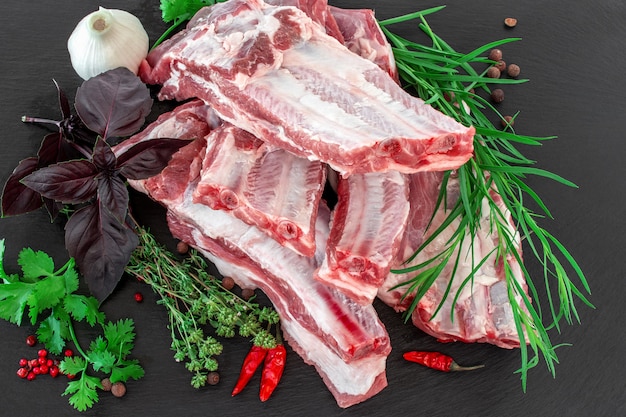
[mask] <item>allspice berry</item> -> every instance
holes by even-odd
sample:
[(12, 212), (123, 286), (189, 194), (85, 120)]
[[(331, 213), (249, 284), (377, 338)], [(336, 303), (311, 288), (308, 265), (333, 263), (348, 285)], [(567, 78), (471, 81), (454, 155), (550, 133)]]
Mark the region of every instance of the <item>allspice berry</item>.
[(501, 121), (501, 123), (503, 128), (510, 127), (512, 127), (514, 124), (514, 120), (512, 116), (508, 115), (505, 115)]
[(492, 90), (491, 94), (491, 98), (495, 103), (499, 103), (503, 101), (504, 99), (504, 91), (501, 89), (497, 88), (497, 89)]
[(487, 70), (487, 77), (492, 78), (500, 78), (501, 74), (501, 72), (497, 67), (493, 66)]
[(112, 384), (109, 378), (105, 378), (101, 380), (102, 390), (105, 391), (111, 391), (112, 385)]
[(215, 385), (219, 383), (220, 377), (219, 373), (215, 371), (211, 372), (210, 371), (208, 375), (207, 376), (207, 383), (210, 385)]
[(504, 19), (504, 23), (506, 27), (512, 28), (516, 26), (517, 24), (517, 19), (510, 17), (508, 17)]
[(494, 66), (500, 70), (502, 72), (506, 70), (507, 66), (506, 62), (503, 60), (499, 60)]
[(253, 289), (248, 288), (244, 288), (243, 290), (242, 288), (241, 297), (245, 300), (249, 300), (255, 293)]
[(515, 64), (511, 64), (508, 66), (507, 73), (508, 75), (512, 77), (518, 77), (521, 71), (519, 66)]
[(180, 254), (186, 254), (189, 250), (189, 245), (186, 243), (182, 241), (179, 241), (176, 247), (177, 252)]
[(502, 51), (499, 49), (492, 49), (487, 57), (491, 60), (496, 62), (501, 60), (503, 56)]
[(111, 393), (116, 397), (123, 397), (126, 393), (126, 387), (124, 383), (120, 381), (113, 383), (111, 387)]
[(236, 284), (233, 278), (231, 277), (224, 277), (222, 280), (221, 285), (227, 290), (232, 290)]

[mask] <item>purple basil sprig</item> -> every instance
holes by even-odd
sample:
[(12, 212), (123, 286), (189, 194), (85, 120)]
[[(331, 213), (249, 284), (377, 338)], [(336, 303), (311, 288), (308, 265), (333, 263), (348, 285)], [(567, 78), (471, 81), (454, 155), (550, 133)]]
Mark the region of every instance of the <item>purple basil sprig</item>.
[(117, 154), (113, 152), (109, 142), (132, 135), (142, 127), (153, 103), (148, 89), (135, 74), (124, 68), (117, 68), (86, 80), (77, 90), (74, 107), (79, 116), (71, 114), (68, 98), (57, 85), (62, 121), (34, 118), (23, 118), (28, 122), (50, 123), (57, 126), (58, 131), (45, 136), (37, 155), (21, 161), (6, 182), (2, 195), (2, 216), (22, 214), (45, 206), (53, 220), (64, 205), (72, 205), (73, 210), (65, 226), (65, 244), (70, 256), (74, 258), (92, 294), (101, 301), (107, 298), (118, 284), (138, 240), (129, 220), (129, 196), (125, 179), (144, 179), (158, 174), (167, 164), (173, 153), (189, 141), (163, 138), (138, 143)]

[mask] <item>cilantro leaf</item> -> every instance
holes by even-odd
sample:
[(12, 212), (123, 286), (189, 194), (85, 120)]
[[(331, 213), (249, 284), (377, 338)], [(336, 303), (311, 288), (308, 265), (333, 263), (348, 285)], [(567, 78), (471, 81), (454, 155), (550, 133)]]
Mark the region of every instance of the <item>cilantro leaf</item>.
[(5, 284), (15, 282), (19, 280), (19, 276), (15, 274), (7, 275), (7, 274), (4, 269), (4, 259), (5, 245), (5, 241), (4, 239), (0, 239), (0, 277)]
[(65, 341), (70, 338), (68, 323), (69, 318), (66, 312), (54, 310), (50, 315), (50, 316), (41, 322), (37, 331), (38, 338), (48, 349), (52, 354), (60, 354), (65, 346)]
[(65, 279), (61, 276), (51, 276), (34, 283), (34, 289), (28, 299), (29, 313), (33, 326), (37, 321), (37, 316), (45, 310), (53, 307), (60, 303), (63, 298), (66, 294)]
[(106, 350), (108, 346), (107, 341), (101, 336), (99, 336), (91, 342), (89, 349), (90, 352), (95, 351), (102, 351)]
[(66, 293), (69, 294), (76, 292), (79, 288), (79, 280), (78, 273), (75, 267), (75, 261), (71, 258), (64, 266), (65, 270), (62, 275), (65, 281)]
[(117, 361), (117, 359), (114, 354), (109, 351), (105, 349), (106, 350), (89, 351), (87, 354), (89, 358), (93, 368), (96, 371), (101, 371), (106, 373), (110, 373), (112, 369), (115, 365)]
[(54, 262), (50, 256), (40, 250), (36, 252), (30, 248), (26, 248), (21, 250), (18, 256), (18, 264), (22, 267), (23, 276), (22, 280), (26, 282), (33, 282), (42, 277), (47, 277), (54, 274)]
[(90, 408), (99, 400), (97, 390), (101, 385), (99, 378), (87, 375), (84, 372), (79, 379), (75, 381), (71, 381), (62, 395), (68, 395), (73, 394), (69, 399), (70, 404), (79, 411), (85, 411)]
[(162, 12), (162, 18), (165, 23), (173, 22), (175, 24), (181, 21), (188, 20), (199, 10), (204, 6), (211, 5), (216, 2), (212, 0), (161, 0), (160, 4), (160, 8)]
[(33, 291), (34, 284), (19, 282), (14, 282), (0, 285), (0, 318), (9, 321), (14, 324), (21, 325), (24, 312), (30, 297)]
[(103, 312), (99, 311), (98, 306), (98, 302), (96, 298), (77, 294), (69, 294), (64, 299), (63, 309), (77, 321), (81, 321), (86, 320), (89, 325), (93, 327), (97, 323), (101, 323), (105, 321), (105, 316)]
[(77, 375), (85, 370), (87, 366), (87, 364), (84, 358), (80, 356), (70, 356), (72, 357), (67, 357), (62, 360), (59, 365), (59, 369), (66, 374)]
[(129, 354), (132, 349), (135, 336), (134, 329), (134, 323), (132, 319), (121, 319), (114, 323), (110, 322), (104, 328), (104, 335), (108, 343), (108, 349), (113, 352), (119, 353), (119, 357), (122, 358)]
[(142, 378), (145, 374), (144, 370), (139, 364), (138, 360), (128, 360), (123, 362), (119, 365), (115, 366), (112, 370), (110, 378), (111, 382), (119, 382), (117, 381), (125, 382), (131, 378), (135, 380)]

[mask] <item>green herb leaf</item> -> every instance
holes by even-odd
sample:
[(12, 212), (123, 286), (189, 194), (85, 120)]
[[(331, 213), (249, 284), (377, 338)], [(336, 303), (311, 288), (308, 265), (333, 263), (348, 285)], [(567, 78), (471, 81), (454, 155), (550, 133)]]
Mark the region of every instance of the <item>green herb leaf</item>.
[(47, 277), (54, 274), (54, 262), (49, 255), (41, 251), (36, 252), (30, 248), (25, 248), (18, 254), (18, 263), (21, 267), (23, 272), (23, 276), (22, 280), (26, 282), (33, 282), (42, 277)]
[[(66, 342), (70, 337), (67, 321), (63, 320), (69, 317), (56, 309), (45, 319), (41, 322), (37, 330), (37, 335), (40, 342), (44, 343), (50, 352), (54, 354), (60, 354), (65, 346)], [(60, 314), (63, 318), (64, 319), (59, 318)]]
[(145, 373), (144, 369), (140, 366), (138, 360), (126, 360), (117, 365), (112, 369), (110, 379), (112, 383), (120, 381), (125, 382), (131, 378), (135, 380), (139, 379), (143, 377)]
[(20, 282), (7, 283), (0, 286), (0, 318), (9, 321), (14, 324), (21, 325), (24, 312), (27, 306), (28, 301), (33, 291), (33, 284), (31, 284)]
[(108, 350), (100, 350), (96, 351), (89, 351), (87, 354), (91, 362), (92, 366), (95, 371), (101, 371), (105, 373), (110, 373), (117, 361), (116, 356)]
[(90, 376), (83, 373), (79, 379), (75, 381), (71, 381), (62, 395), (68, 395), (72, 394), (69, 399), (70, 404), (79, 411), (85, 411), (93, 406), (98, 400), (98, 394), (96, 388), (101, 387), (100, 379), (96, 377)]
[(105, 319), (105, 314), (98, 309), (98, 302), (95, 297), (76, 294), (70, 294), (64, 298), (64, 302), (63, 309), (71, 315), (73, 319), (80, 322), (81, 321), (86, 320), (89, 325), (93, 327), (97, 323), (103, 323)]
[(134, 330), (134, 323), (132, 319), (121, 319), (114, 323), (108, 323), (104, 328), (104, 335), (108, 343), (108, 351), (115, 352), (118, 357), (123, 358), (129, 354), (133, 347), (133, 343), (135, 335)]
[(79, 356), (70, 356), (72, 357), (67, 357), (62, 360), (59, 365), (59, 368), (63, 373), (73, 375), (78, 375), (84, 371), (87, 367), (87, 362), (83, 357)]
[(0, 278), (5, 284), (15, 282), (19, 280), (19, 276), (17, 274), (13, 274), (9, 275), (5, 272), (4, 267), (5, 240), (0, 238)]
[(31, 319), (31, 324), (36, 324), (38, 315), (45, 310), (53, 307), (60, 303), (63, 298), (66, 294), (65, 278), (61, 276), (50, 276), (34, 284), (34, 289), (28, 300), (29, 310), (29, 315)]

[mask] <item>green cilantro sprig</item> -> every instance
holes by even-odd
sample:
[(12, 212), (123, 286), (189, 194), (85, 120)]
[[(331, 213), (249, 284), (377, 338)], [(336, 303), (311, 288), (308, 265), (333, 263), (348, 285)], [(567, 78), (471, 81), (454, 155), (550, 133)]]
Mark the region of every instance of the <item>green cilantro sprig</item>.
[(151, 47), (154, 48), (167, 38), (183, 23), (192, 18), (197, 11), (206, 6), (225, 1), (226, 0), (161, 0), (160, 4), (160, 8), (162, 12), (162, 18), (165, 23), (171, 23), (171, 25)]
[[(59, 367), (62, 372), (68, 375), (74, 375), (76, 379), (69, 382), (63, 395), (70, 395), (69, 403), (79, 411), (84, 411), (94, 405), (98, 400), (97, 388), (102, 388), (101, 377), (88, 374), (90, 364), (93, 371), (108, 375), (111, 382), (125, 382), (130, 379), (139, 379), (144, 375), (144, 371), (137, 360), (128, 358), (134, 346), (134, 322), (130, 319), (123, 319), (114, 323), (106, 321), (105, 314), (99, 310), (99, 303), (94, 297), (77, 294), (79, 281), (73, 258), (56, 271), (53, 259), (46, 253), (28, 248), (21, 250), (18, 256), (18, 264), (21, 268), (23, 274), (7, 274), (4, 269), (4, 258), (5, 244), (2, 238), (0, 245), (0, 318), (21, 326), (27, 312), (32, 326), (38, 324), (37, 332), (38, 340), (44, 344), (51, 354), (60, 354), (68, 342), (72, 342), (79, 355), (67, 357), (61, 361)], [(103, 334), (91, 342), (86, 352), (82, 348), (75, 333), (75, 323), (85, 322), (92, 327), (98, 325), (102, 326)]]

